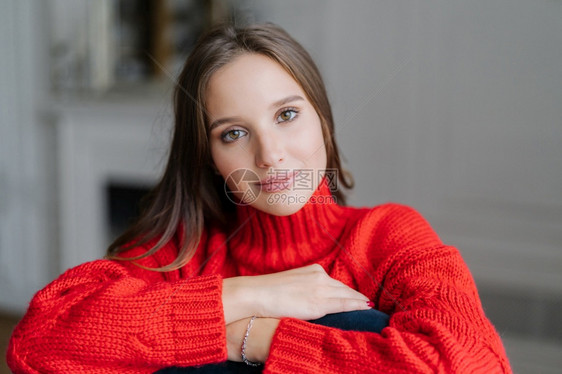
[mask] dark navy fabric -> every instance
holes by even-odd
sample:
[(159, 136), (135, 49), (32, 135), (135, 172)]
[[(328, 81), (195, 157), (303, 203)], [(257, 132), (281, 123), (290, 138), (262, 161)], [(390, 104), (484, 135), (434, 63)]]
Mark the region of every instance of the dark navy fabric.
[[(353, 331), (362, 331), (380, 333), (383, 328), (388, 326), (389, 316), (384, 313), (374, 309), (357, 311), (330, 314), (318, 319), (309, 321), (309, 322), (330, 327)], [(187, 367), (183, 368), (177, 367), (171, 367), (157, 371), (155, 374), (189, 374), (193, 373), (200, 374), (236, 374), (240, 373), (249, 374), (262, 372), (264, 366), (253, 367), (240, 362), (227, 361), (219, 364), (210, 364), (197, 367)]]
[(383, 312), (373, 309), (368, 310), (357, 311), (329, 314), (319, 319), (309, 321), (309, 322), (330, 327), (334, 327), (344, 330), (374, 332), (380, 333), (384, 327), (388, 326), (389, 316)]

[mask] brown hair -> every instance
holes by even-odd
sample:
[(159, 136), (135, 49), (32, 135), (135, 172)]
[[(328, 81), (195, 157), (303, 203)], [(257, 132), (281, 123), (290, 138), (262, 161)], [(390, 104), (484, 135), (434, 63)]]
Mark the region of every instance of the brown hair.
[[(238, 28), (232, 25), (221, 25), (214, 28), (201, 37), (186, 62), (176, 84), (174, 95), (175, 127), (168, 162), (162, 178), (146, 199), (146, 206), (138, 220), (108, 247), (107, 258), (135, 260), (151, 255), (171, 240), (178, 230), (183, 230), (177, 258), (170, 264), (153, 270), (168, 271), (180, 268), (190, 260), (199, 243), (205, 224), (226, 225), (228, 215), (234, 211), (234, 206), (224, 195), (224, 180), (213, 170), (208, 139), (208, 120), (205, 109), (205, 96), (208, 83), (213, 73), (243, 53), (255, 53), (265, 55), (280, 64), (300, 85), (320, 117), (327, 155), (327, 169), (336, 169), (340, 184), (349, 189), (353, 187), (353, 182), (349, 173), (342, 169), (338, 149), (335, 141), (333, 117), (323, 80), (315, 64), (305, 49), (281, 28), (271, 23)], [(131, 247), (153, 243), (145, 254), (133, 258), (124, 258), (117, 256)], [(345, 197), (340, 189), (332, 192), (338, 203), (345, 206)]]

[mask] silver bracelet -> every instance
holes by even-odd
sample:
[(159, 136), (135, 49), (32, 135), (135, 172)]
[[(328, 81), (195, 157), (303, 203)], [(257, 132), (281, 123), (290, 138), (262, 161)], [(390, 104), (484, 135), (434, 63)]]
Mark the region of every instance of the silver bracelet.
[(246, 346), (249, 334), (250, 331), (253, 325), (253, 323), (256, 318), (255, 314), (250, 320), (248, 324), (241, 348), (241, 353), (242, 361), (247, 365), (256, 367), (261, 365), (261, 363), (253, 362), (248, 360), (245, 353), (246, 351)]

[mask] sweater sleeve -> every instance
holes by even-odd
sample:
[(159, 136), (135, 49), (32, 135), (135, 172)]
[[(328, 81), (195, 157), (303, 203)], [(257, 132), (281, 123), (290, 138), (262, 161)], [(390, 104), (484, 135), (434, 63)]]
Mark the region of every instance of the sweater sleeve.
[(329, 373), (511, 373), (502, 343), (494, 328), (484, 315), (472, 276), (457, 250), (452, 247), (442, 245), (425, 220), (413, 210), (404, 207), (394, 206), (391, 213), (376, 221), (376, 226), (370, 227), (370, 243), (377, 243), (374, 249), (379, 257), (381, 252), (388, 252), (383, 261), (362, 267), (376, 288), (375, 308), (390, 314), (389, 326), (380, 333), (345, 331), (290, 318), (282, 319), (274, 336), (265, 369), (266, 373), (315, 373), (319, 371)]
[(7, 352), (8, 364), (14, 373), (76, 372), (131, 373), (151, 373), (161, 368), (171, 366), (190, 366), (223, 361), (227, 358), (225, 325), (222, 307), (222, 279), (218, 276), (200, 276), (184, 280), (166, 281), (161, 273), (143, 270), (133, 265), (109, 260), (97, 260), (69, 270), (34, 296), (27, 312), (14, 331)]

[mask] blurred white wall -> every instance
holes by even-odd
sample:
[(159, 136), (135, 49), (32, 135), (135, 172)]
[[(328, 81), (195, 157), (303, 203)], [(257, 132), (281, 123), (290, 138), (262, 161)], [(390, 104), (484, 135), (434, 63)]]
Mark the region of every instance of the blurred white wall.
[[(562, 335), (562, 139), (562, 1), (545, 0), (403, 1), (338, 0), (280, 1), (240, 0), (241, 14), (251, 21), (272, 21), (284, 27), (310, 51), (324, 75), (334, 109), (338, 142), (357, 183), (350, 200), (351, 205), (373, 205), (393, 200), (419, 209), (445, 241), (458, 247), (473, 273), (490, 311), (507, 316), (504, 332), (518, 372), (552, 372), (562, 364), (556, 352), (562, 344), (556, 337)], [(48, 48), (45, 35), (50, 29), (45, 2), (4, 0), (0, 5), (0, 308), (23, 311), (31, 294), (63, 270), (59, 257), (64, 228), (57, 227), (61, 221), (60, 185), (68, 182), (60, 171), (60, 128), (73, 129), (67, 110), (49, 96)], [(77, 252), (75, 261), (89, 259), (101, 244), (80, 248), (69, 247)], [(522, 320), (530, 326), (530, 336), (512, 340)], [(96, 118), (96, 105), (87, 108), (87, 118)], [(146, 123), (158, 123), (159, 112)], [(162, 95), (152, 104), (161, 109)], [(91, 212), (79, 211), (85, 218)]]
[(335, 112), (337, 135), (341, 148), (356, 181), (351, 203), (357, 205), (372, 205), (390, 200), (410, 204), (426, 215), (445, 239), (459, 245), (479, 278), (510, 286), (532, 286), (562, 292), (562, 124), (562, 3), (550, 1), (498, 0), (490, 1), (354, 1), (265, 2), (245, 1), (247, 9), (261, 9), (256, 18), (275, 22), (285, 27), (310, 50), (324, 74)]
[(46, 66), (48, 51), (44, 31), (45, 2), (4, 0), (0, 2), (0, 309), (11, 311), (22, 311), (33, 294), (57, 273), (57, 237), (58, 233), (55, 183), (57, 166), (55, 160), (54, 129), (49, 118), (41, 115), (42, 101), (47, 98), (48, 70)]
[(562, 361), (557, 353), (562, 347), (562, 161), (562, 1), (487, 0), (467, 1), (434, 0), (414, 1), (319, 1), (245, 1), (247, 10), (259, 8), (256, 19), (272, 21), (283, 26), (308, 48), (324, 74), (333, 106), (339, 144), (357, 183), (350, 202), (354, 205), (371, 205), (391, 201), (409, 204), (422, 212), (445, 242), (458, 247), (476, 279), (486, 311), (503, 336), (516, 372), (557, 373)]

